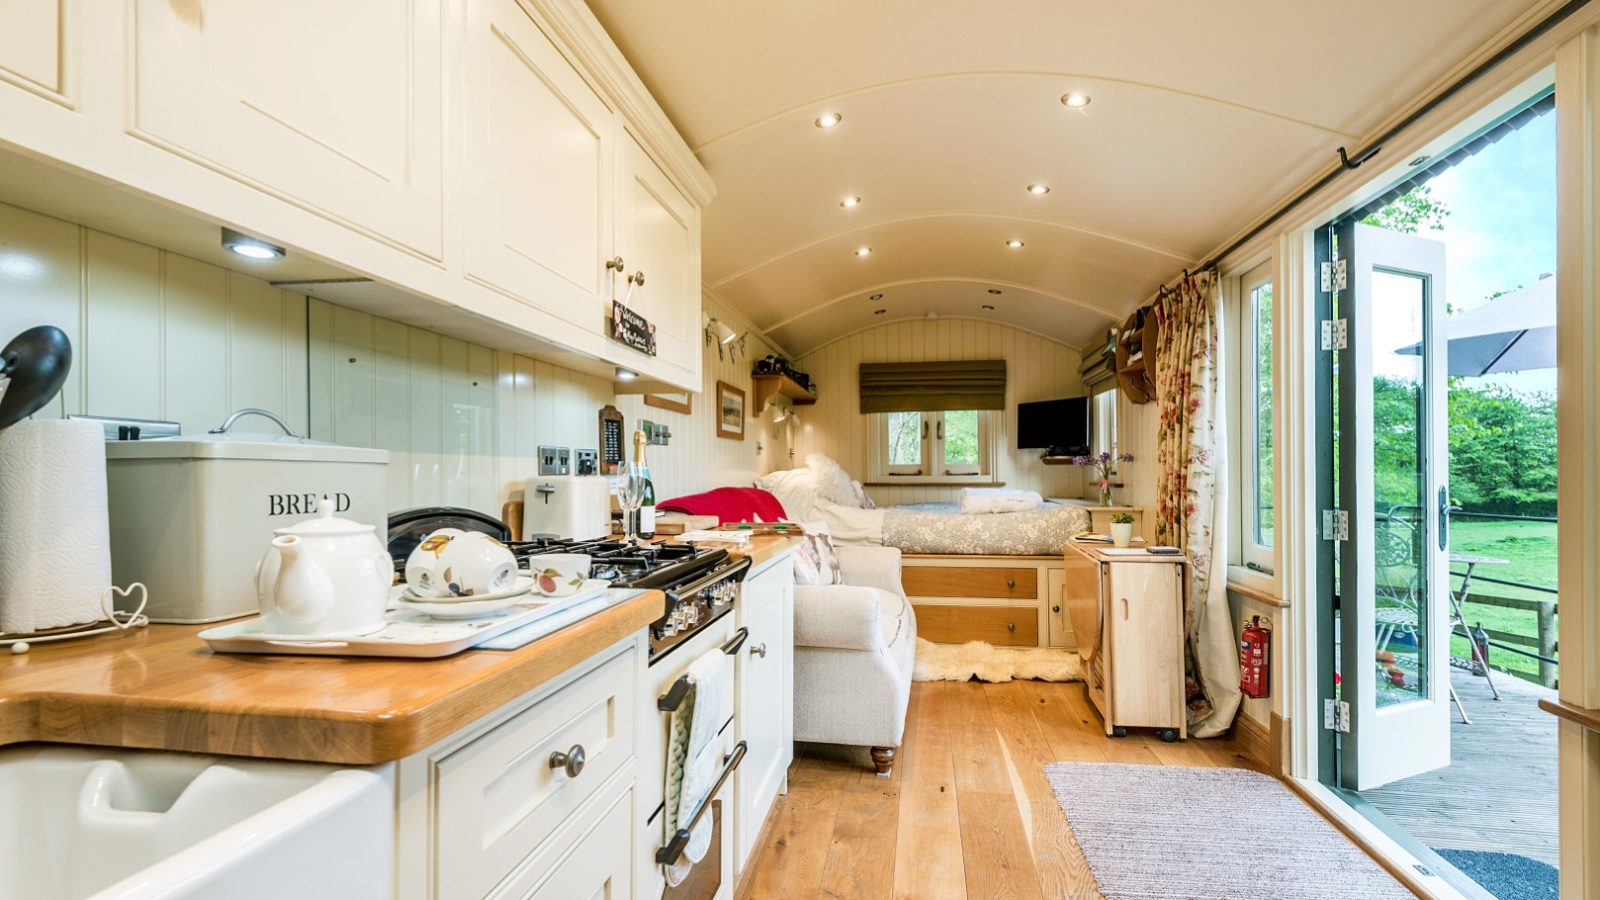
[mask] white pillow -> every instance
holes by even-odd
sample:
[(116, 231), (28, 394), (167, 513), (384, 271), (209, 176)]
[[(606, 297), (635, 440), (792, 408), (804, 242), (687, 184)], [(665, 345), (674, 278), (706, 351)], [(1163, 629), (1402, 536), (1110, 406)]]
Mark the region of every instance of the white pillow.
[(861, 508), (860, 499), (856, 492), (854, 479), (835, 461), (822, 453), (812, 453), (807, 456), (807, 464), (814, 478), (815, 492), (817, 499), (855, 508)]
[(809, 520), (813, 515), (816, 498), (813, 475), (809, 469), (796, 469), (772, 472), (756, 480), (754, 486), (773, 494), (784, 508), (786, 517), (791, 521), (802, 522)]

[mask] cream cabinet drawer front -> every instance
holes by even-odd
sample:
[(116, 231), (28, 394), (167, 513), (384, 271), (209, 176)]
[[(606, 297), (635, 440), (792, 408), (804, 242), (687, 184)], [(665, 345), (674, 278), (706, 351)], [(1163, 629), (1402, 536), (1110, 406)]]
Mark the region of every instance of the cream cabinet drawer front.
[(575, 844), (556, 856), (552, 868), (542, 859), (535, 861), (495, 895), (495, 900), (623, 900), (634, 896), (632, 881), (635, 857), (633, 818), (635, 795), (631, 787), (600, 814), (597, 821), (580, 832)]
[(467, 253), (468, 275), (494, 289), (592, 331), (599, 332), (606, 316), (605, 299), (625, 292), (621, 273), (604, 264), (612, 255), (612, 203), (615, 112), (515, 0), (488, 0), (468, 4), (468, 90), (463, 98), (466, 114), (467, 181), (470, 193)]
[(443, 111), (444, 59), (440, 0), (341, 0), (335, 4), (319, 0), (136, 0), (131, 17), (130, 132), (285, 200), (430, 258), (442, 258)]
[[(437, 818), (436, 868), (443, 897), (481, 897), (542, 843), (614, 773), (633, 757), (636, 719), (635, 649), (631, 648), (436, 764)], [(569, 760), (579, 752), (584, 756), (581, 768)]]

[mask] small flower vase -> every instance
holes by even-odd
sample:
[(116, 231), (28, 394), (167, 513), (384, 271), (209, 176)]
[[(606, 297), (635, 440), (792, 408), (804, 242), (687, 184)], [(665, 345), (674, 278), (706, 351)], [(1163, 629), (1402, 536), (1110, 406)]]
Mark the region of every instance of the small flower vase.
[(1100, 503), (1104, 508), (1113, 506), (1111, 485), (1107, 482), (1103, 482), (1100, 488)]
[(1114, 522), (1109, 525), (1114, 547), (1125, 548), (1131, 546), (1133, 527), (1133, 523), (1118, 523)]

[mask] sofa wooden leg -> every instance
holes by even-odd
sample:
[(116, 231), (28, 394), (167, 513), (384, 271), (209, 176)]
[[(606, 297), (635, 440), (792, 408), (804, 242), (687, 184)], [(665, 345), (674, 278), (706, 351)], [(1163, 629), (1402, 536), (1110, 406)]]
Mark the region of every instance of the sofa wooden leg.
[(896, 749), (891, 747), (873, 747), (870, 752), (877, 776), (890, 777), (895, 759)]

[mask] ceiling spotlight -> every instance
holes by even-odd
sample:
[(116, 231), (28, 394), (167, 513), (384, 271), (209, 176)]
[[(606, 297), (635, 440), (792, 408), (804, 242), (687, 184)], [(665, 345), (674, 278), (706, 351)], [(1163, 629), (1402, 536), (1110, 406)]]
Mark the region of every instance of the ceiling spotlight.
[(1019, 249), (1023, 247), (1024, 243), (1022, 240), (1014, 238), (1006, 241), (1006, 246), (1012, 249)]
[(1026, 189), (1030, 194), (1039, 195), (1043, 195), (1049, 193), (1050, 189), (1047, 185), (1037, 183), (1027, 185)]
[(238, 255), (257, 260), (279, 259), (286, 256), (286, 250), (282, 247), (223, 226), (221, 230), (221, 243), (223, 247)]
[(986, 292), (992, 295), (1000, 295), (1004, 292), (1000, 289), (994, 288), (989, 288)]
[(846, 208), (853, 208), (861, 203), (862, 198), (858, 196), (847, 196), (840, 201), (840, 206)]
[(638, 378), (638, 373), (622, 367), (615, 368), (615, 376), (617, 380), (624, 381), (630, 381)]
[(882, 308), (874, 310), (874, 315), (883, 315), (886, 313), (886, 309)]
[(858, 257), (866, 257), (872, 253), (872, 248), (868, 246), (863, 246), (856, 249), (853, 253)]
[(822, 115), (817, 118), (814, 123), (816, 127), (825, 129), (837, 126), (842, 120), (842, 114), (830, 112)]
[(1087, 106), (1091, 102), (1091, 98), (1087, 95), (1076, 92), (1064, 94), (1061, 98), (1061, 103), (1067, 107), (1073, 109), (1081, 109)]
[(992, 304), (982, 304), (981, 308), (986, 311), (993, 311), (997, 308)]
[(874, 293), (869, 296), (869, 300), (876, 301), (883, 299), (884, 294), (880, 292), (877, 293)]

